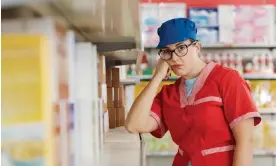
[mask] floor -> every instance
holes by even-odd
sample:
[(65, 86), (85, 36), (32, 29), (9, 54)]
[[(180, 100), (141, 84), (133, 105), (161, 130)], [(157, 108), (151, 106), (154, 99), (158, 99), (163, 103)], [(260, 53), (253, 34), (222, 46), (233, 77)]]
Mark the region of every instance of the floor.
[[(154, 156), (147, 156), (143, 148), (144, 147), (140, 140), (138, 135), (134, 135), (130, 134), (123, 128), (117, 128), (110, 131), (106, 137), (105, 141), (104, 146), (101, 152), (100, 158), (97, 163), (92, 165), (101, 166), (155, 166), (170, 166), (173, 160), (173, 156), (160, 156), (162, 157)], [(254, 157), (254, 166), (276, 166), (276, 156), (269, 156), (259, 155)]]

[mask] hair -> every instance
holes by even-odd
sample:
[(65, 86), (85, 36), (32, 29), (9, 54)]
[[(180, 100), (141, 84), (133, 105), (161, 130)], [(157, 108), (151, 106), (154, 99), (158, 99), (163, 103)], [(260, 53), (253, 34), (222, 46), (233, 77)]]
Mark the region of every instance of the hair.
[[(190, 38), (189, 39), (190, 42), (195, 44), (200, 41)], [(195, 42), (196, 43), (194, 43), (194, 42)]]
[[(188, 40), (192, 43), (195, 43), (192, 45), (194, 45), (200, 41), (198, 40), (196, 40), (191, 38)], [(199, 52), (198, 55), (199, 57), (202, 56), (201, 52)]]

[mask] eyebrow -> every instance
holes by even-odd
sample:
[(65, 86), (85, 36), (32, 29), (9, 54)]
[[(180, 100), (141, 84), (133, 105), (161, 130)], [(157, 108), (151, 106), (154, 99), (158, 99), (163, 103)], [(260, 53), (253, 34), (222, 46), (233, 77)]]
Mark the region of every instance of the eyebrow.
[[(181, 43), (178, 43), (174, 46), (178, 47), (177, 46), (185, 44), (184, 42), (179, 42)], [(168, 47), (164, 47), (160, 49), (163, 50), (169, 50), (167, 49), (172, 50)]]
[(176, 46), (177, 48), (177, 46), (185, 44), (184, 42), (180, 42), (182, 43), (177, 43)]

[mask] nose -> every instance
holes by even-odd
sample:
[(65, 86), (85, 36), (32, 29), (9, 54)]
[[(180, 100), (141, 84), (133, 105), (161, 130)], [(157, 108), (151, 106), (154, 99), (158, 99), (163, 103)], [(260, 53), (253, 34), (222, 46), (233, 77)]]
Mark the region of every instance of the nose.
[(177, 61), (179, 57), (175, 54), (175, 51), (174, 53), (173, 51), (171, 60), (175, 62)]

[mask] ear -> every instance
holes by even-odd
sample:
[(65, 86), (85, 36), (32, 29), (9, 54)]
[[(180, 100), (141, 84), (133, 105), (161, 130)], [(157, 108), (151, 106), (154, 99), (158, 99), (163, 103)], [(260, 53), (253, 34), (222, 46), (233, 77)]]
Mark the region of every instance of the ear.
[(197, 49), (197, 53), (199, 54), (201, 49), (201, 45), (200, 42), (196, 42), (195, 46)]

